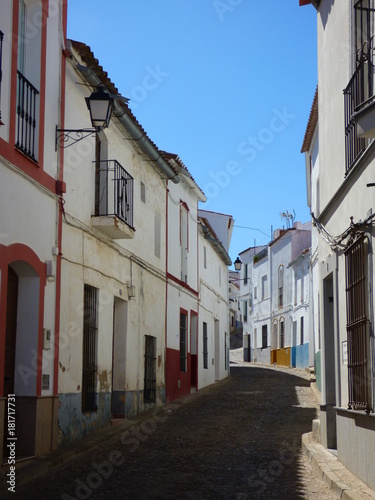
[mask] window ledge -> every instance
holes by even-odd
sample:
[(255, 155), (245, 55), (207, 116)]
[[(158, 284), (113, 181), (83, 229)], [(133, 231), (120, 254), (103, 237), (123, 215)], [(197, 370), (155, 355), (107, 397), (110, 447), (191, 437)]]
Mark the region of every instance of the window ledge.
[(347, 408), (334, 406), (334, 410), (339, 413), (345, 414), (346, 416), (357, 417), (355, 416), (368, 417), (375, 418), (375, 413), (371, 413), (367, 414), (364, 410), (350, 410)]

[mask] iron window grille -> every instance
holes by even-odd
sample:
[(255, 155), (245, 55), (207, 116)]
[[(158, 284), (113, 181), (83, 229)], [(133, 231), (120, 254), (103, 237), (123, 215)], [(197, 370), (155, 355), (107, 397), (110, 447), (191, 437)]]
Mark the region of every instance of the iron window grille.
[(284, 320), (280, 320), (280, 348), (284, 348), (285, 339), (284, 336)]
[(347, 86), (344, 90), (345, 135), (346, 175), (371, 142), (371, 139), (358, 137), (356, 127), (356, 123), (353, 117), (354, 113), (359, 111), (365, 106), (375, 101), (374, 90), (374, 56), (375, 52), (374, 17), (375, 13), (374, 0), (359, 0), (354, 5), (354, 29), (355, 51), (355, 70)]
[(97, 162), (97, 189), (95, 213), (96, 216), (106, 216), (113, 215), (117, 217), (131, 228), (134, 229), (133, 224), (133, 203), (134, 179), (121, 165), (117, 160), (102, 160)]
[(301, 317), (300, 320), (300, 344), (302, 345), (304, 342), (304, 317)]
[(180, 371), (186, 372), (187, 370), (187, 315), (183, 313), (180, 313)]
[(208, 340), (207, 323), (203, 322), (203, 367), (204, 369), (208, 369)]
[(369, 414), (371, 407), (370, 403), (371, 386), (369, 361), (370, 357), (369, 334), (369, 327), (367, 315), (367, 249), (366, 239), (363, 232), (354, 236), (350, 241), (345, 251), (346, 275), (346, 301), (348, 357), (348, 374), (349, 396), (348, 408), (356, 410), (365, 410)]
[(98, 290), (90, 285), (84, 284), (84, 300), (83, 350), (82, 383), (82, 412), (91, 412), (96, 410), (96, 384), (97, 362), (97, 347), (98, 321), (97, 306)]
[(145, 359), (144, 382), (144, 403), (156, 403), (156, 372), (157, 350), (157, 339), (154, 337), (145, 335)]
[(37, 123), (38, 101), (39, 91), (32, 85), (20, 71), (17, 71), (18, 82), (17, 87), (17, 106), (16, 110), (17, 114), (16, 143), (16, 147), (35, 162), (37, 162), (36, 149), (36, 134), (38, 122)]
[(0, 125), (2, 124), (1, 117), (2, 119), (1, 112), (1, 93), (2, 75), (2, 50), (4, 35), (4, 34), (0, 29)]
[(268, 343), (267, 326), (268, 325), (263, 325), (262, 328), (262, 348), (267, 348)]
[(283, 273), (284, 269), (282, 265), (279, 267), (278, 274), (278, 307), (281, 308), (283, 307)]

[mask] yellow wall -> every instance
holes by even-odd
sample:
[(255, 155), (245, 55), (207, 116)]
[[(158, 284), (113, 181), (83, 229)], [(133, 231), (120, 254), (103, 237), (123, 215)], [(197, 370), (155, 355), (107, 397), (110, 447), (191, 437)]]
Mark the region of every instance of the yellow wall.
[(286, 348), (274, 350), (271, 351), (271, 364), (275, 364), (285, 366), (290, 366), (290, 357), (291, 349), (292, 348), (288, 347)]

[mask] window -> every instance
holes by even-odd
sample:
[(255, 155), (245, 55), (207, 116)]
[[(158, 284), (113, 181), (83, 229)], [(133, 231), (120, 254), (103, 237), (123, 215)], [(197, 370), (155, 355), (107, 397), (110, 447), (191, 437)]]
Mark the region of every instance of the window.
[[(17, 51), (18, 51), (17, 68), (17, 104), (16, 111), (17, 115), (16, 132), (16, 147), (29, 157), (37, 163), (38, 153), (39, 115), (39, 97), (41, 58), (41, 43), (42, 39), (41, 34), (43, 21), (42, 1), (37, 1), (26, 4), (25, 0), (19, 0), (19, 9)], [(42, 21), (37, 23), (31, 21), (31, 19), (38, 19)]]
[(300, 320), (300, 344), (302, 345), (304, 342), (304, 317), (301, 317)]
[(346, 277), (347, 344), (348, 348), (348, 374), (349, 396), (348, 408), (356, 410), (365, 410), (368, 414), (371, 409), (371, 390), (370, 365), (369, 360), (371, 359), (370, 352), (367, 312), (367, 248), (365, 236), (361, 234), (355, 240), (350, 243), (345, 251)]
[(141, 180), (140, 185), (140, 198), (143, 203), (146, 203), (146, 196), (145, 185)]
[(283, 273), (284, 269), (282, 265), (280, 265), (278, 271), (278, 307), (281, 308), (283, 307)]
[(203, 322), (203, 367), (204, 369), (208, 369), (208, 338), (207, 327), (207, 323)]
[(304, 287), (305, 277), (306, 276), (302, 275), (301, 280), (301, 303), (303, 303), (305, 298), (304, 295)]
[(257, 299), (257, 288), (255, 285), (254, 290), (254, 299)]
[(294, 286), (294, 305), (296, 306), (298, 302), (298, 298), (297, 300), (298, 294), (298, 278), (296, 274), (295, 273)]
[(160, 214), (156, 213), (155, 212), (154, 223), (154, 255), (158, 258), (160, 259), (161, 255), (161, 218)]
[(218, 268), (219, 276), (219, 286), (221, 289), (221, 268), (219, 264), (219, 270)]
[(180, 371), (186, 372), (187, 370), (187, 313), (181, 311), (180, 316)]
[(278, 328), (278, 324), (277, 320), (274, 320), (272, 328), (272, 342), (271, 347), (272, 349), (276, 349), (277, 347), (277, 342)]
[(82, 412), (91, 412), (96, 410), (96, 383), (97, 361), (98, 309), (97, 305), (98, 289), (86, 284), (84, 287), (83, 333), (83, 351), (82, 374)]
[(244, 309), (243, 310), (244, 318), (244, 322), (247, 322), (247, 313), (248, 305), (247, 301), (243, 301), (243, 305)]
[(267, 277), (266, 275), (262, 277), (262, 299), (263, 301), (266, 297), (267, 291)]
[(267, 348), (268, 343), (267, 332), (267, 325), (263, 325), (262, 328), (262, 348)]
[(244, 264), (244, 285), (246, 285), (248, 280), (248, 264)]
[(205, 245), (203, 249), (204, 251), (204, 268), (207, 269), (207, 254), (206, 247)]
[(188, 250), (188, 211), (186, 205), (180, 204), (180, 234), (181, 256), (181, 281), (187, 284), (188, 278), (187, 280), (188, 270), (187, 264)]
[(280, 329), (279, 327), (280, 333), (280, 347), (281, 349), (284, 348), (285, 339), (284, 336), (284, 319), (280, 319)]
[(145, 335), (145, 357), (144, 380), (144, 403), (154, 403), (156, 400), (156, 372), (157, 350), (157, 339), (154, 337)]

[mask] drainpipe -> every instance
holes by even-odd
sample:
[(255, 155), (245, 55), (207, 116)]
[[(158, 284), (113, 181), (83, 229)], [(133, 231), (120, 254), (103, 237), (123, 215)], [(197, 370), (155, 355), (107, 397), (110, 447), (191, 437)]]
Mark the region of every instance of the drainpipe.
[[(178, 175), (163, 158), (144, 133), (137, 126), (132, 119), (118, 103), (114, 100), (114, 109), (113, 113), (130, 135), (138, 144), (143, 151), (145, 153), (154, 161), (166, 176), (176, 184), (180, 182)], [(78, 64), (77, 68), (89, 84), (95, 87), (102, 84), (102, 83), (92, 69)]]

